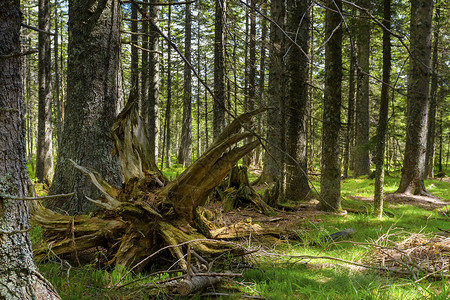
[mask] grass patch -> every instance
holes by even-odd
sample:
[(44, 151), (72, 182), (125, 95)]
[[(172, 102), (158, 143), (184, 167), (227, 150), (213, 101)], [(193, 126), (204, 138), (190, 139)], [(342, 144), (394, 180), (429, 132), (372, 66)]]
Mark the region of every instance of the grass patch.
[[(266, 299), (450, 299), (450, 283), (445, 280), (432, 281), (428, 279), (416, 284), (411, 278), (402, 278), (391, 274), (381, 273), (371, 270), (367, 271), (351, 270), (329, 260), (312, 260), (305, 264), (299, 260), (280, 257), (265, 257), (258, 254), (256, 267), (244, 271), (243, 282), (247, 287), (242, 288), (250, 294), (256, 289)], [(281, 255), (295, 255), (330, 256), (353, 261), (367, 261), (371, 254), (370, 249), (348, 243), (331, 244), (322, 240), (323, 236), (352, 227), (355, 231), (350, 240), (357, 242), (372, 242), (390, 229), (397, 234), (391, 238), (399, 241), (410, 233), (418, 233), (433, 234), (441, 229), (450, 230), (450, 205), (439, 211), (431, 211), (405, 204), (384, 203), (386, 214), (380, 219), (372, 217), (373, 204), (370, 200), (373, 196), (374, 180), (366, 177), (343, 180), (341, 186), (342, 206), (349, 211), (348, 215), (340, 216), (329, 214), (316, 215), (310, 219), (305, 217), (297, 231), (299, 239), (276, 247), (274, 251)], [(58, 262), (50, 262), (39, 265), (40, 270), (49, 281), (53, 283), (63, 299), (151, 299), (141, 292), (132, 295), (111, 289), (125, 273), (124, 269), (99, 270), (92, 266), (74, 267), (69, 270), (66, 265), (62, 265)], [(425, 186), (430, 192), (446, 201), (450, 201), (450, 183), (438, 180), (425, 180)], [(384, 189), (385, 193), (396, 192), (401, 177), (386, 176)], [(173, 179), (184, 170), (173, 158), (171, 168), (163, 168), (164, 175)], [(42, 232), (40, 228), (32, 228), (31, 239), (34, 246), (39, 246), (42, 241)], [(131, 273), (121, 283), (125, 283), (144, 277), (146, 273), (135, 274)], [(167, 275), (144, 279), (138, 284), (149, 283)], [(37, 185), (38, 194), (45, 194), (45, 187)], [(320, 193), (320, 182), (316, 179), (314, 185)], [(257, 176), (249, 172), (249, 179), (254, 180)], [(192, 299), (201, 299), (198, 295)]]

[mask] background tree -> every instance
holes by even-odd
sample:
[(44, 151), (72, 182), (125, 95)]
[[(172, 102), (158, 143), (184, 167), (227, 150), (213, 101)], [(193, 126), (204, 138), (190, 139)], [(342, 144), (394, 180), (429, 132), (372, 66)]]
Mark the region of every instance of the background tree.
[(87, 212), (94, 208), (93, 204), (86, 200), (85, 196), (96, 199), (99, 194), (97, 190), (86, 177), (74, 168), (69, 159), (98, 171), (107, 180), (113, 184), (120, 184), (122, 180), (118, 163), (112, 155), (112, 142), (109, 136), (110, 130), (116, 116), (118, 97), (121, 9), (118, 0), (96, 1), (95, 5), (88, 7), (84, 1), (74, 0), (69, 4), (69, 43), (67, 101), (66, 100), (64, 127), (61, 147), (59, 151), (54, 180), (49, 192), (56, 194), (76, 191), (75, 199), (47, 202), (52, 207), (58, 207), (71, 213)]
[(186, 4), (185, 15), (185, 53), (184, 55), (187, 61), (184, 66), (183, 105), (183, 118), (182, 123), (181, 144), (178, 153), (177, 162), (181, 164), (185, 167), (192, 163), (192, 77), (190, 65), (191, 63), (191, 31), (192, 26), (191, 15), (191, 4)]
[(52, 120), (52, 106), (51, 83), (51, 52), (50, 25), (50, 0), (39, 0), (39, 30), (40, 28), (39, 37), (39, 102), (38, 125), (37, 147), (36, 166), (36, 176), (39, 180), (49, 185), (52, 180), (54, 171), (53, 168), (53, 152), (52, 135), (53, 131)]
[(5, 150), (0, 152), (0, 214), (0, 299), (60, 299), (50, 283), (45, 280), (39, 272), (33, 260), (29, 230), (30, 226), (29, 201), (17, 200), (27, 196), (31, 188), (31, 183), (27, 175), (25, 153), (25, 136), (24, 105), (22, 95), (20, 34), (21, 20), (20, 1), (1, 3), (0, 8), (0, 70), (0, 131), (0, 148)]
[(310, 26), (309, 21), (309, 1), (288, 0), (286, 8), (287, 15), (286, 26), (287, 32), (296, 45), (289, 42), (287, 58), (286, 74), (288, 85), (286, 115), (287, 119), (286, 134), (286, 153), (288, 154), (285, 160), (286, 166), (286, 179), (285, 198), (293, 200), (301, 200), (308, 196), (310, 192), (307, 175), (306, 138), (306, 115), (308, 95), (308, 86), (307, 84), (309, 71), (308, 66), (308, 56), (309, 51), (308, 47)]
[(426, 157), (425, 161), (426, 169), (426, 176), (430, 177), (434, 177), (434, 161), (435, 143), (436, 121), (437, 100), (438, 88), (438, 79), (439, 81), (438, 72), (438, 51), (440, 36), (439, 32), (440, 28), (439, 24), (440, 18), (440, 5), (438, 5), (435, 10), (435, 19), (433, 42), (432, 74), (431, 81), (430, 91), (429, 112), (428, 120)]
[(383, 76), (382, 78), (383, 82), (381, 90), (379, 117), (376, 137), (377, 141), (375, 155), (375, 167), (376, 165), (375, 176), (374, 203), (374, 215), (381, 218), (383, 211), (383, 195), (385, 159), (385, 142), (388, 123), (389, 99), (390, 72), (391, 68), (391, 51), (390, 32), (388, 31), (391, 27), (391, 0), (384, 0), (383, 19), (383, 24), (385, 28), (383, 31)]
[(323, 105), (322, 149), (321, 174), (321, 187), (319, 209), (327, 211), (337, 211), (341, 209), (340, 183), (341, 175), (339, 157), (339, 142), (340, 122), (342, 67), (342, 21), (341, 17), (342, 1), (328, 0), (327, 4), (325, 30), (325, 36), (328, 40), (325, 46), (325, 87)]
[(426, 140), (429, 96), (430, 63), (431, 57), (431, 33), (433, 2), (432, 0), (413, 0), (411, 3), (411, 42), (410, 46), (411, 52), (409, 77), (408, 80), (408, 103), (407, 126), (405, 154), (403, 163), (401, 183), (396, 193), (401, 193), (419, 195), (429, 195), (424, 186), (425, 168)]
[[(147, 128), (149, 135), (150, 146), (153, 151), (154, 149), (155, 156), (155, 160), (158, 156), (159, 150), (158, 144), (159, 138), (158, 130), (159, 126), (159, 88), (160, 84), (159, 65), (159, 34), (153, 26), (150, 26), (149, 31), (149, 50), (151, 51), (149, 54), (149, 79), (148, 102), (144, 107), (147, 107)], [(153, 24), (157, 25), (159, 24), (158, 15), (158, 6), (154, 5), (149, 5), (149, 16), (153, 19)], [(158, 0), (150, 0), (150, 3), (154, 3)]]
[[(355, 176), (367, 175), (370, 171), (369, 148), (369, 85), (370, 47), (370, 18), (360, 9), (357, 27), (357, 36), (358, 64), (357, 72), (358, 84), (356, 103), (356, 130), (354, 158), (354, 172)], [(363, 8), (370, 10), (370, 0), (362, 0), (357, 3)]]
[(214, 49), (214, 92), (213, 113), (213, 134), (215, 138), (218, 137), (225, 125), (225, 106), (226, 102), (225, 97), (226, 97), (225, 72), (225, 26), (224, 21), (226, 17), (226, 0), (215, 0), (215, 26)]
[(283, 92), (284, 88), (283, 72), (284, 38), (282, 29), (285, 22), (285, 6), (284, 1), (278, 0), (272, 0), (270, 8), (270, 14), (273, 21), (270, 23), (269, 64), (269, 72), (268, 95), (267, 105), (272, 108), (267, 111), (267, 117), (266, 150), (264, 158), (263, 171), (261, 177), (261, 182), (266, 182), (270, 183), (281, 178), (282, 171), (281, 167), (283, 159), (282, 156), (282, 136), (283, 132), (282, 123), (282, 117), (284, 109), (284, 103)]

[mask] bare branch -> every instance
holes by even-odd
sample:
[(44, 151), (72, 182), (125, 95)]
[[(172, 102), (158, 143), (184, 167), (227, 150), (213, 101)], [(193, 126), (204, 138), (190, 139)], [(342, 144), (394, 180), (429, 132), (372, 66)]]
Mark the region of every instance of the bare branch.
[(51, 32), (40, 29), (23, 23), (21, 23), (21, 26), (38, 32), (54, 36), (56, 36), (56, 34)]
[(23, 52), (17, 52), (5, 55), (0, 55), (0, 59), (6, 59), (18, 57), (24, 56), (36, 53), (39, 51), (35, 49), (33, 49)]
[(52, 199), (57, 198), (66, 197), (70, 197), (75, 195), (74, 191), (73, 193), (65, 194), (60, 194), (44, 196), (36, 197), (20, 197), (9, 195), (4, 194), (0, 194), (0, 199), (15, 200), (27, 201), (42, 200)]

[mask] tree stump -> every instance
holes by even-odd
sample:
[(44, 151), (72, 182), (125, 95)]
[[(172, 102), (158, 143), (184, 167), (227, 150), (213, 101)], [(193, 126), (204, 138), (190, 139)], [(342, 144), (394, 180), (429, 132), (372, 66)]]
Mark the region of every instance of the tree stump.
[[(59, 214), (40, 205), (33, 207), (33, 222), (42, 227), (47, 246), (35, 251), (35, 259), (44, 259), (50, 255), (67, 256), (79, 252), (100, 247), (108, 250), (105, 254), (109, 265), (134, 266), (137, 272), (150, 262), (149, 257), (165, 246), (184, 269), (187, 265), (183, 254), (185, 245), (189, 243), (191, 248), (202, 257), (216, 257), (227, 252), (239, 254), (245, 253), (244, 248), (228, 242), (206, 239), (211, 236), (208, 224), (197, 226), (203, 218), (197, 218), (198, 207), (204, 205), (209, 194), (226, 176), (239, 159), (254, 149), (260, 142), (255, 141), (240, 147), (235, 145), (252, 135), (247, 132), (242, 132), (242, 124), (249, 122), (253, 116), (266, 110), (265, 108), (246, 113), (238, 117), (228, 126), (200, 158), (170, 183), (157, 168), (145, 130), (134, 106), (136, 102), (131, 99), (117, 118), (112, 129), (112, 135), (114, 139), (114, 153), (118, 155), (125, 181), (120, 189), (110, 185), (96, 172), (72, 162), (78, 170), (88, 176), (103, 196), (98, 199), (88, 199), (101, 209), (90, 216), (85, 215), (69, 216)], [(267, 213), (272, 211), (248, 185), (248, 180), (243, 170), (231, 176), (233, 186), (244, 180), (240, 194), (245, 196)]]

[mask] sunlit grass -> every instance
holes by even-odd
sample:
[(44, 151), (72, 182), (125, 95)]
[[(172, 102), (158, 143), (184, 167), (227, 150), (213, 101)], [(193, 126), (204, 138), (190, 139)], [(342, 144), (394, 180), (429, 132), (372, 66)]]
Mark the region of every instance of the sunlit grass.
[[(329, 244), (321, 239), (325, 236), (349, 228), (355, 228), (355, 233), (348, 239), (357, 242), (372, 242), (390, 229), (398, 233), (393, 239), (401, 239), (411, 233), (419, 233), (432, 234), (443, 229), (450, 230), (449, 224), (450, 208), (445, 208), (440, 211), (431, 211), (410, 205), (385, 203), (385, 215), (380, 219), (372, 217), (374, 180), (366, 177), (345, 179), (341, 183), (342, 206), (350, 212), (345, 216), (326, 214), (315, 216), (313, 221), (306, 218), (297, 229), (298, 238), (275, 248), (273, 252), (286, 257), (267, 257), (259, 254), (254, 268), (245, 271), (243, 280), (248, 286), (248, 294), (254, 294), (253, 290), (258, 290), (266, 299), (450, 299), (450, 286), (448, 281), (424, 281), (419, 284), (414, 283), (411, 278), (401, 278), (389, 274), (372, 271), (351, 270), (341, 266), (336, 262), (323, 259), (306, 262), (288, 256), (310, 255), (315, 256), (330, 256), (352, 261), (366, 262), (371, 254), (371, 249), (348, 243)], [(56, 261), (40, 264), (39, 269), (53, 283), (63, 299), (150, 299), (145, 294), (139, 293), (130, 298), (128, 294), (109, 288), (119, 282), (127, 270), (119, 268), (108, 270), (100, 270), (93, 266), (74, 267), (68, 270), (67, 266)], [(425, 186), (434, 195), (450, 201), (450, 183), (438, 180), (425, 180)], [(400, 175), (394, 172), (394, 176), (385, 176), (384, 193), (392, 193), (399, 187)], [(172, 156), (172, 164), (170, 168), (163, 168), (163, 174), (172, 180), (184, 170)], [(38, 228), (34, 228), (31, 233), (32, 244), (36, 247), (42, 242), (42, 231)], [(130, 273), (120, 283), (125, 283), (144, 277), (145, 273), (136, 274)], [(46, 194), (46, 189), (41, 185), (36, 185), (39, 194)], [(157, 278), (147, 278), (138, 284), (153, 282)], [(320, 184), (317, 177), (313, 184), (320, 192)], [(257, 175), (249, 173), (250, 181), (256, 179)], [(322, 263), (325, 267), (313, 267)]]

